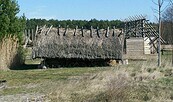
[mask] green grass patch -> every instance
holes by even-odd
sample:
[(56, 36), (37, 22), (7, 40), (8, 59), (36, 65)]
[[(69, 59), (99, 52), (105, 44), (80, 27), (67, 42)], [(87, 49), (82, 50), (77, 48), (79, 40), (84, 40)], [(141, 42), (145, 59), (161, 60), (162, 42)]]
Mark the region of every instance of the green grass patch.
[(2, 93), (0, 95), (13, 95), (23, 93), (24, 94), (29, 93), (30, 90), (26, 90), (25, 88), (18, 87), (20, 88), (7, 88), (2, 91), (0, 91)]
[(40, 70), (30, 70), (14, 71), (0, 71), (0, 79), (5, 80), (7, 80), (8, 85), (12, 86), (15, 85), (22, 85), (32, 83), (38, 83), (42, 81), (50, 80), (54, 81), (59, 80), (66, 80), (68, 77), (73, 76), (79, 76), (84, 74), (85, 73), (93, 73), (97, 71), (101, 70), (101, 68), (64, 68), (62, 69), (56, 69)]
[(171, 90), (172, 89), (173, 91), (173, 78), (171, 77), (167, 77), (159, 79), (153, 82), (157, 83), (162, 85), (160, 86), (164, 86), (168, 88), (169, 86)]
[(35, 59), (33, 60), (25, 60), (25, 64), (28, 65), (32, 64), (33, 65), (37, 65), (41, 63), (41, 59)]
[[(16, 70), (4, 71), (0, 71), (0, 80), (6, 80), (7, 82), (7, 88), (6, 88), (1, 92), (3, 95), (12, 94), (23, 93), (27, 92), (31, 92), (32, 91), (28, 91), (30, 90), (23, 87), (26, 85), (33, 84), (40, 84), (44, 85), (46, 83), (53, 82), (64, 81), (68, 81), (69, 78), (73, 76), (81, 76), (87, 73), (94, 73), (96, 72), (106, 70), (103, 68), (63, 68), (61, 69), (54, 69), (40, 70), (42, 69), (36, 70)], [(11, 88), (8, 88), (9, 87)], [(37, 88), (36, 89), (37, 91)]]

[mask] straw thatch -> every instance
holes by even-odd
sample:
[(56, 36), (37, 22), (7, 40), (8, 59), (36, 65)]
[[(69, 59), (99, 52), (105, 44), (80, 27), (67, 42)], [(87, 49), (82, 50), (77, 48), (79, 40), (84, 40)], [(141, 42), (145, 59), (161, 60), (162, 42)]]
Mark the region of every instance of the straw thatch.
[(85, 29), (81, 29), (75, 28), (77, 29), (61, 28), (55, 28), (51, 27), (49, 28), (43, 27), (38, 30), (36, 36), (34, 43), (33, 50), (33, 58), (71, 58), (90, 59), (122, 59), (122, 41), (119, 35), (120, 31), (116, 29), (92, 29), (92, 26), (90, 30)]

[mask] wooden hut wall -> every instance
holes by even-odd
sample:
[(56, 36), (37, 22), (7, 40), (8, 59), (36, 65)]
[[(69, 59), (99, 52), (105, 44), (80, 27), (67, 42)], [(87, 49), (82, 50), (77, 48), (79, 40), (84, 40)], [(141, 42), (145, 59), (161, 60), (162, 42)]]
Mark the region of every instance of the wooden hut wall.
[(140, 56), (144, 55), (144, 39), (142, 38), (129, 38), (131, 39), (126, 39), (126, 43), (127, 47), (126, 49), (127, 51), (127, 55), (130, 56)]
[(33, 48), (33, 58), (73, 58), (92, 59), (108, 59), (106, 58), (115, 59), (122, 59), (122, 47), (121, 38), (117, 36), (120, 32), (120, 31), (116, 29), (109, 29), (109, 28), (105, 30), (103, 29), (93, 29), (89, 30), (85, 29), (80, 29), (76, 28), (75, 30), (73, 29), (59, 28), (50, 28), (52, 29), (46, 28), (42, 28), (42, 30), (38, 32)]
[(144, 40), (144, 54), (151, 54), (151, 50), (152, 48), (150, 44), (148, 43), (150, 43), (150, 39), (147, 37), (145, 37)]

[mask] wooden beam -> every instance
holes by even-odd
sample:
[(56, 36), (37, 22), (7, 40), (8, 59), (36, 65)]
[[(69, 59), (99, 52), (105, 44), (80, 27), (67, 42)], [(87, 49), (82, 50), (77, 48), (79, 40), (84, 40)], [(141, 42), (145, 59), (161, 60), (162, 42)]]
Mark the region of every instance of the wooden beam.
[(58, 30), (57, 28), (58, 31), (57, 32), (60, 37), (60, 31), (61, 25), (58, 25)]
[(106, 32), (105, 37), (108, 37), (109, 33), (110, 33), (109, 28), (108, 26)]
[(67, 33), (68, 31), (68, 27), (69, 27), (67, 24), (65, 31), (63, 35), (64, 37)]
[(77, 25), (74, 32), (74, 36), (76, 36), (77, 31), (78, 27)]
[(84, 37), (83, 25), (81, 29), (82, 37)]
[(46, 33), (46, 35), (48, 35), (53, 26), (52, 24)]
[(90, 36), (92, 39), (93, 35), (93, 27), (91, 25), (90, 30)]
[(100, 39), (99, 27), (97, 27), (97, 35)]
[(115, 34), (115, 26), (113, 26), (113, 31), (112, 35), (114, 38)]

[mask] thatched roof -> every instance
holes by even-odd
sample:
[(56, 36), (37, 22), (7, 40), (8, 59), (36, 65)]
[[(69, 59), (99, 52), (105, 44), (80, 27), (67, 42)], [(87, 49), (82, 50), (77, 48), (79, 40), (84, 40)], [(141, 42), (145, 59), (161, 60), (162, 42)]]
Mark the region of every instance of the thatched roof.
[(122, 59), (122, 47), (121, 38), (117, 35), (120, 34), (120, 31), (116, 29), (105, 29), (107, 30), (101, 29), (94, 29), (90, 30), (84, 29), (80, 29), (76, 28), (76, 29), (56, 28), (48, 28), (42, 27), (37, 33), (33, 48), (33, 58), (73, 58), (92, 59), (108, 59), (106, 58), (113, 59)]

